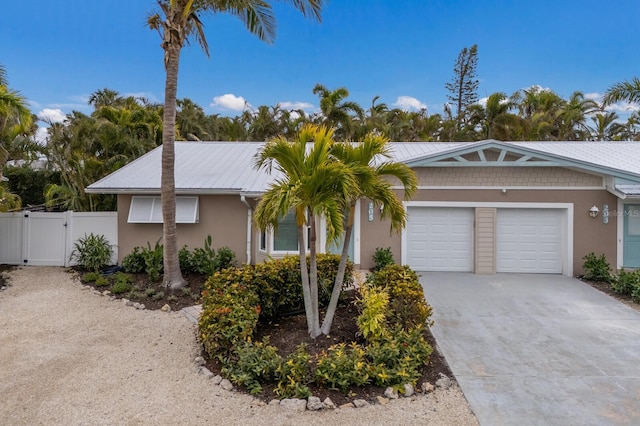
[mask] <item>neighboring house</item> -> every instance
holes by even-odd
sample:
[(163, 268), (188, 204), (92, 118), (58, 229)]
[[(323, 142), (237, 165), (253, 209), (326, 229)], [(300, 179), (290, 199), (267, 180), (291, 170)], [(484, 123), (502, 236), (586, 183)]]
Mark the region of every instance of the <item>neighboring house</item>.
[[(408, 214), (407, 228), (399, 235), (390, 235), (388, 223), (380, 220), (380, 211), (363, 198), (359, 204), (360, 214), (356, 217), (351, 257), (363, 270), (372, 267), (372, 255), (377, 247), (391, 247), (397, 261), (421, 271), (464, 271), (489, 274), (500, 272), (545, 273), (572, 275), (582, 273), (583, 257), (589, 253), (604, 254), (613, 267), (640, 267), (640, 142), (500, 142), (490, 141), (462, 143), (392, 143), (395, 159), (411, 166), (419, 178), (419, 190), (413, 199), (405, 203)], [(297, 251), (297, 241), (293, 216), (286, 217), (276, 231), (259, 232), (253, 224), (252, 215), (259, 197), (278, 176), (254, 169), (254, 155), (264, 144), (244, 142), (178, 142), (176, 146), (176, 181), (178, 236), (180, 246), (199, 247), (210, 234), (216, 247), (228, 246), (235, 251), (240, 262), (254, 263)], [(120, 258), (137, 246), (154, 243), (162, 237), (160, 199), (161, 147), (88, 187), (86, 192), (118, 194), (118, 238)], [(326, 238), (321, 238), (319, 250), (325, 250)]]

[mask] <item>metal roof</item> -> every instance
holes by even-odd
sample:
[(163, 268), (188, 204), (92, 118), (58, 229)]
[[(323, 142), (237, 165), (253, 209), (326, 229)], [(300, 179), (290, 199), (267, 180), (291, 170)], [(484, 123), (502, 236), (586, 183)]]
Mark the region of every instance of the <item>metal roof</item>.
[[(252, 142), (175, 142), (175, 185), (177, 193), (263, 193), (277, 177), (275, 169), (271, 175), (264, 170), (256, 170), (254, 166), (255, 156), (264, 143)], [(614, 175), (618, 172), (626, 177), (637, 177), (640, 182), (640, 142), (514, 142), (483, 141), (479, 142), (392, 142), (392, 150), (395, 161), (411, 163), (450, 153), (491, 145), (550, 156), (562, 161), (568, 166), (598, 170)], [(158, 193), (161, 185), (161, 158), (162, 148), (159, 147), (89, 186), (85, 191), (93, 193)]]

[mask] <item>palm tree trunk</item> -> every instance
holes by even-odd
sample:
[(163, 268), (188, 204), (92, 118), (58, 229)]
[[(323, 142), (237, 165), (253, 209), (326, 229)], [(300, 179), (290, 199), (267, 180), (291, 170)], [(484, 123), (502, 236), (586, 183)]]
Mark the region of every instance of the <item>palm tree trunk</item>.
[(314, 338), (318, 337), (321, 333), (319, 319), (318, 286), (317, 262), (316, 249), (316, 243), (317, 237), (316, 232), (315, 215), (310, 211), (309, 215), (310, 231), (310, 263), (309, 280), (311, 301), (312, 317), (313, 322), (310, 336)]
[(180, 46), (176, 44), (166, 45), (165, 56), (166, 73), (163, 133), (161, 192), (163, 223), (163, 233), (164, 255), (163, 259), (164, 269), (163, 283), (168, 288), (174, 289), (183, 287), (185, 283), (180, 270), (177, 245), (177, 230), (175, 218), (176, 203), (175, 194), (175, 126), (177, 85), (180, 54)]
[(348, 215), (348, 221), (346, 226), (343, 246), (340, 261), (331, 296), (323, 322), (321, 329), (322, 334), (328, 335), (331, 329), (333, 320), (344, 281), (344, 277), (345, 273), (354, 220), (355, 214), (355, 207), (356, 203), (355, 202), (351, 204)]
[(298, 226), (299, 261), (300, 265), (304, 305), (309, 335), (313, 335), (313, 327), (314, 321), (309, 282), (309, 276), (307, 267), (305, 246), (304, 242), (304, 226)]

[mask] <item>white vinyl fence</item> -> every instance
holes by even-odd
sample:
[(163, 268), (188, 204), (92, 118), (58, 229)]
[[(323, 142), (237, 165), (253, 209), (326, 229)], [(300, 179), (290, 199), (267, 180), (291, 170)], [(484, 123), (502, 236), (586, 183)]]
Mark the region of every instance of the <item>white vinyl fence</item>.
[(91, 212), (83, 213), (70, 211), (57, 213), (43, 212), (0, 213), (0, 264), (47, 266), (69, 266), (75, 264), (70, 258), (78, 239), (90, 234), (103, 235), (113, 245), (114, 253), (112, 259), (113, 264), (117, 261), (117, 212)]

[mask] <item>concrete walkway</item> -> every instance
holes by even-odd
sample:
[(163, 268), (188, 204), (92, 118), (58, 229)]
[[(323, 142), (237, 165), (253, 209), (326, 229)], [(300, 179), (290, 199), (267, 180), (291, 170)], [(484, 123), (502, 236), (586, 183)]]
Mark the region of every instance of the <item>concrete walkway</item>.
[(640, 425), (640, 313), (576, 279), (552, 275), (502, 274), (487, 276), (462, 273), (423, 273), (421, 278), (427, 301), (433, 306), (435, 324), (433, 332), (440, 347), (481, 425)]

